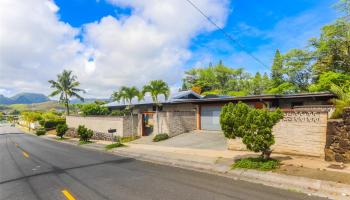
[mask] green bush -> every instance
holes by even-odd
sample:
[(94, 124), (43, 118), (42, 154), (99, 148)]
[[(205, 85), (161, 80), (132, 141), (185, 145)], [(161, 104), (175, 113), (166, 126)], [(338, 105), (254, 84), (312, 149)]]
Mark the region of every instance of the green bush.
[(124, 110), (114, 110), (109, 114), (112, 116), (121, 116), (130, 115), (130, 111), (126, 109), (122, 109)]
[(63, 138), (63, 137), (67, 131), (68, 130), (68, 126), (65, 124), (59, 124), (58, 126), (57, 124), (56, 131), (56, 135), (61, 138)]
[(271, 151), (270, 146), (275, 143), (274, 138), (272, 131), (273, 126), (281, 119), (283, 118), (283, 112), (279, 109), (273, 111), (269, 111), (265, 109), (256, 109), (249, 106), (241, 102), (237, 104), (230, 103), (224, 106), (220, 115), (220, 124), (225, 136), (230, 139), (234, 139), (237, 137), (242, 138), (242, 142), (246, 145), (247, 149), (256, 152), (261, 152), (263, 158), (267, 159), (270, 157)]
[(106, 115), (110, 114), (110, 112), (107, 107), (102, 107), (101, 105), (93, 103), (89, 104), (83, 104), (79, 105), (80, 110), (83, 114), (85, 116), (102, 115)]
[(36, 130), (35, 134), (38, 136), (45, 135), (46, 134), (46, 130), (42, 128), (40, 128)]
[(45, 120), (43, 124), (43, 126), (46, 130), (50, 130), (55, 129), (58, 125), (63, 124), (67, 123), (66, 122), (65, 119), (57, 119), (53, 120), (47, 120), (47, 121)]
[(238, 168), (251, 169), (255, 169), (259, 170), (264, 171), (272, 170), (277, 168), (280, 166), (280, 162), (278, 160), (270, 159), (264, 159), (260, 157), (256, 158), (245, 158), (237, 160), (232, 166), (233, 169)]
[(161, 134), (157, 134), (153, 139), (153, 142), (157, 142), (168, 139), (169, 138), (168, 134), (162, 133)]
[(84, 126), (83, 125), (79, 125), (79, 128), (78, 126), (77, 132), (80, 138), (80, 141), (87, 142), (89, 142), (90, 139), (93, 135), (93, 131), (89, 129), (88, 129)]

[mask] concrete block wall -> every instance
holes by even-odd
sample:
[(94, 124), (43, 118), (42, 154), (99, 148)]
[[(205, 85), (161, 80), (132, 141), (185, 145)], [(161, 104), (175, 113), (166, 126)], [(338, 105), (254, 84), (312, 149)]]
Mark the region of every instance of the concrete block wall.
[(155, 120), (154, 129), (154, 134), (167, 133), (170, 137), (174, 136), (187, 132), (191, 131), (196, 129), (196, 118), (195, 111), (175, 111), (171, 112), (160, 112), (158, 113), (159, 117), (159, 133), (158, 133), (157, 122), (157, 117), (158, 116), (154, 115), (154, 122)]
[[(125, 120), (124, 117), (110, 117), (100, 116), (92, 117), (72, 116), (67, 116), (66, 119), (67, 126), (70, 128), (77, 129), (79, 125), (83, 125), (87, 128), (91, 129), (92, 130), (99, 135), (104, 134), (108, 135), (108, 130), (111, 129), (116, 129), (116, 133), (113, 134), (121, 137), (125, 136), (124, 133)], [(103, 136), (98, 137), (103, 139)]]
[[(275, 143), (272, 147), (273, 152), (280, 153), (299, 155), (306, 155), (311, 156), (324, 157), (324, 148), (326, 143), (326, 139), (327, 125), (328, 116), (327, 112), (289, 111), (285, 113), (284, 118), (280, 122), (274, 126), (273, 131), (275, 138)], [(228, 140), (228, 148), (232, 150), (246, 150), (245, 146), (239, 138), (234, 140)]]

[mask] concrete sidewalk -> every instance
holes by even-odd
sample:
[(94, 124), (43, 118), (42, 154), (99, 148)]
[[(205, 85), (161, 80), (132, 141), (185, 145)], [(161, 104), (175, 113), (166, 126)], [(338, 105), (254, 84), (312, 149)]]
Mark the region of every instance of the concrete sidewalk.
[[(236, 180), (243, 180), (253, 182), (284, 189), (296, 191), (318, 196), (327, 197), (334, 199), (350, 199), (350, 185), (341, 183), (334, 181), (321, 180), (301, 175), (297, 176), (294, 174), (290, 175), (281, 173), (281, 171), (268, 172), (264, 172), (253, 170), (231, 170), (231, 166), (235, 159), (251, 156), (255, 156), (258, 154), (242, 151), (214, 150), (171, 147), (158, 145), (142, 144), (138, 144), (134, 142), (126, 143), (127, 147), (117, 148), (107, 152), (127, 157), (131, 157), (139, 160), (178, 167), (209, 173), (232, 178)], [(333, 174), (337, 175), (345, 180), (350, 176), (350, 171), (348, 167), (342, 170), (327, 168), (331, 164), (318, 158), (312, 158), (274, 154), (273, 157), (282, 160), (283, 166), (293, 166), (305, 169), (312, 169), (311, 174), (316, 172), (333, 177)], [(106, 152), (105, 145), (112, 143), (111, 142), (101, 141), (93, 141), (95, 143), (80, 145), (83, 148), (87, 148)], [(78, 145), (78, 139), (73, 138), (65, 140), (58, 141), (74, 145)], [(57, 141), (54, 136), (44, 136), (44, 138)]]

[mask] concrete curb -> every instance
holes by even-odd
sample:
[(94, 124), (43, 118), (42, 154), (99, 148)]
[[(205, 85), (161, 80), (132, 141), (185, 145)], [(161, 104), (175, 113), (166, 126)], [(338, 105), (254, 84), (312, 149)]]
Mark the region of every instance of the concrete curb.
[(265, 172), (253, 170), (230, 170), (230, 167), (225, 165), (212, 164), (201, 162), (185, 160), (186, 159), (174, 159), (164, 156), (157, 156), (146, 154), (130, 152), (120, 149), (115, 149), (108, 151), (93, 146), (83, 145), (78, 145), (71, 142), (63, 141), (59, 141), (49, 137), (41, 137), (53, 141), (60, 142), (80, 147), (97, 151), (101, 151), (115, 154), (120, 156), (132, 158), (143, 161), (159, 164), (177, 167), (207, 173), (213, 174), (237, 180), (241, 180), (287, 190), (298, 192), (307, 193), (305, 194), (340, 200), (350, 200), (350, 185), (333, 182), (314, 179), (287, 175), (270, 172)]
[(163, 157), (159, 156), (155, 157), (144, 154), (124, 152), (119, 150), (115, 150), (114, 153), (121, 156), (130, 157), (135, 159), (154, 163), (168, 165), (193, 170), (214, 174), (234, 179), (235, 180), (240, 180), (262, 184), (268, 186), (299, 192), (321, 197), (327, 197), (333, 199), (346, 200), (350, 200), (350, 185), (333, 182), (301, 177), (287, 175), (270, 172), (265, 172), (253, 170), (230, 170), (230, 167), (222, 165), (209, 165), (208, 163), (204, 163), (191, 161), (178, 159), (172, 160), (167, 157)]

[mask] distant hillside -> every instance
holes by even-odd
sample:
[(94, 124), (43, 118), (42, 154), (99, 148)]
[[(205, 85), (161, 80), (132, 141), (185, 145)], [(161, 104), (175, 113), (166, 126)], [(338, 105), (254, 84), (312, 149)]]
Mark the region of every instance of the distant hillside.
[(0, 104), (6, 105), (15, 104), (25, 104), (40, 103), (50, 101), (50, 99), (46, 96), (42, 94), (36, 93), (21, 93), (9, 98), (2, 95), (0, 95)]
[(81, 104), (94, 103), (96, 101), (104, 101), (108, 102), (110, 101), (109, 99), (105, 99), (91, 98), (85, 98), (83, 103), (82, 101), (78, 99), (74, 99), (70, 100), (70, 103), (73, 104)]
[(0, 111), (8, 112), (13, 110), (24, 111), (47, 111), (51, 109), (55, 109), (59, 111), (63, 111), (64, 110), (64, 106), (55, 101), (47, 101), (47, 102), (28, 104), (20, 104), (4, 105), (0, 106)]

